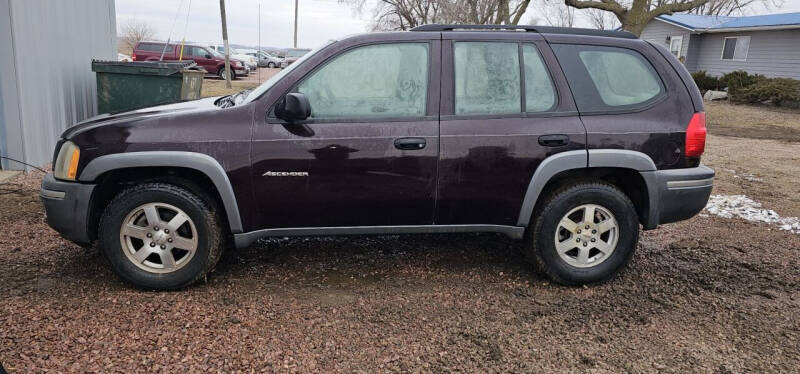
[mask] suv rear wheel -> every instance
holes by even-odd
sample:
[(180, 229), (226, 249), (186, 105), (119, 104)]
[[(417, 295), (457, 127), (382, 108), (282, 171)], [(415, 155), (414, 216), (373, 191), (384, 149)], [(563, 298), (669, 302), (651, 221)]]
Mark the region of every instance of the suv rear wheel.
[(639, 229), (636, 210), (628, 197), (613, 185), (596, 182), (588, 182), (570, 185), (559, 190), (548, 199), (533, 223), (529, 252), (535, 263), (553, 280), (564, 285), (578, 285), (603, 281), (610, 279), (626, 266), (633, 254), (638, 241)]
[(138, 287), (147, 289), (170, 290), (186, 287), (206, 275), (216, 264), (220, 256), (224, 242), (218, 212), (209, 201), (180, 187), (162, 183), (146, 183), (125, 190), (114, 198), (106, 209), (100, 221), (99, 246), (110, 262), (115, 273), (128, 282)]

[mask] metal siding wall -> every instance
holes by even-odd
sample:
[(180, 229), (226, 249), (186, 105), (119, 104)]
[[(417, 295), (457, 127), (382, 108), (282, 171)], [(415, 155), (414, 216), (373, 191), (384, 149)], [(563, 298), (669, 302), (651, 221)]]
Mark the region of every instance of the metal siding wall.
[(693, 34), (690, 36), (690, 40), (687, 52), (686, 67), (690, 72), (694, 72), (698, 70), (697, 67), (700, 52), (701, 42), (701, 35), (697, 34)]
[(669, 45), (666, 41), (666, 36), (682, 36), (681, 55), (688, 59), (688, 54), (690, 42), (690, 31), (658, 20), (652, 20), (645, 28), (640, 36), (640, 39), (647, 40), (653, 40), (657, 43), (669, 49)]
[[(10, 15), (9, 0), (0, 0), (0, 50), (5, 52), (0, 54), (0, 155), (17, 159), (23, 156), (21, 126), (19, 108), (17, 84), (17, 76), (14, 61), (14, 52), (12, 34), (12, 24)], [(18, 169), (22, 166), (3, 159), (0, 165), (3, 169), (13, 168)]]
[[(768, 77), (780, 77), (800, 79), (800, 30), (780, 30), (776, 31), (759, 31), (728, 33), (710, 33), (702, 34), (700, 44), (697, 66), (697, 70), (704, 70), (713, 75), (720, 75), (737, 70), (744, 70), (751, 74), (755, 73), (762, 74)], [(747, 57), (745, 61), (733, 61), (721, 59), (724, 38), (733, 36), (750, 36), (751, 38)]]
[[(35, 165), (42, 165), (51, 161), (54, 146), (63, 130), (77, 122), (96, 114), (96, 85), (90, 62), (94, 59), (116, 59), (116, 26), (113, 0), (82, 0), (60, 1), (36, 0), (4, 0), (9, 3), (14, 52), (13, 63), (16, 69), (17, 93), (22, 133), (22, 153), (10, 156)], [(4, 101), (9, 99), (3, 92)], [(19, 168), (12, 164), (10, 168)]]

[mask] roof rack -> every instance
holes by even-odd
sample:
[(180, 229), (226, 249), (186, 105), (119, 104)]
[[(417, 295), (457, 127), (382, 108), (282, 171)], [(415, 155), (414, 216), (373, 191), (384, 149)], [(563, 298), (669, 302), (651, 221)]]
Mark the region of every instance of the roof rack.
[(593, 29), (560, 27), (521, 25), (481, 25), (459, 24), (427, 24), (412, 28), (410, 31), (436, 31), (440, 32), (462, 30), (497, 30), (516, 31), (535, 32), (543, 34), (564, 34), (594, 36), (610, 37), (632, 39), (638, 39), (635, 35), (629, 32), (625, 31), (597, 30)]

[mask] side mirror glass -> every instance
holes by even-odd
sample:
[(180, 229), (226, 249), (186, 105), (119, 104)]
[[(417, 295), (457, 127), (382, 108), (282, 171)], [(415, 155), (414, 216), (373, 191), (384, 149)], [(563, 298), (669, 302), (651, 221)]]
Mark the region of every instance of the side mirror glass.
[(285, 121), (290, 122), (301, 121), (307, 119), (311, 114), (310, 103), (305, 95), (301, 93), (290, 93), (285, 96), (276, 104), (275, 111), (276, 117)]
[(207, 54), (205, 56), (206, 59), (210, 59), (213, 57), (211, 55)]

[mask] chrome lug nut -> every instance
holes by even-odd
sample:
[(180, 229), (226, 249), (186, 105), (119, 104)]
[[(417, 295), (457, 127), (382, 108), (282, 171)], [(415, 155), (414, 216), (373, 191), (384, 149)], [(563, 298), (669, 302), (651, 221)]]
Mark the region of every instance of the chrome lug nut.
[(583, 244), (584, 248), (585, 247), (588, 245), (585, 241)]
[(172, 241), (173, 243), (173, 239), (172, 238), (168, 238), (167, 241), (171, 243)]
[(596, 240), (597, 239), (593, 238), (592, 237), (591, 242), (596, 242)]
[(154, 226), (154, 230), (157, 231), (160, 229), (156, 226), (155, 228)]
[(589, 229), (590, 227), (591, 226), (587, 225), (586, 224), (585, 229)]
[(580, 234), (581, 233), (581, 229), (577, 229), (577, 233)]
[(592, 234), (596, 234), (597, 232), (597, 230), (592, 230)]
[(146, 237), (151, 238), (152, 237), (152, 233), (148, 233), (147, 232)]
[(155, 245), (155, 242), (150, 242), (150, 247), (155, 247), (156, 243)]
[(162, 249), (165, 249), (166, 247), (167, 246), (163, 244), (159, 247)]
[(168, 229), (164, 229), (164, 233), (167, 233), (168, 235), (169, 231)]

